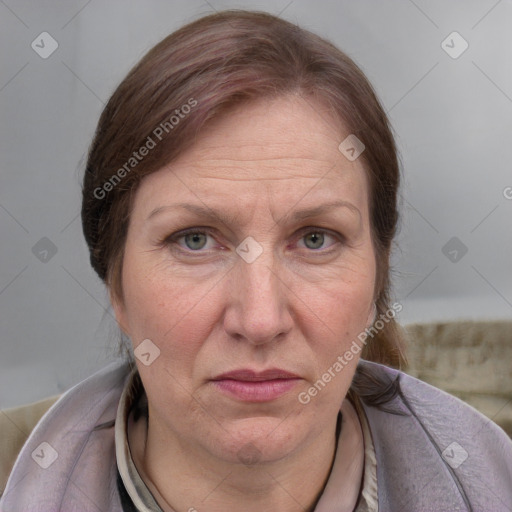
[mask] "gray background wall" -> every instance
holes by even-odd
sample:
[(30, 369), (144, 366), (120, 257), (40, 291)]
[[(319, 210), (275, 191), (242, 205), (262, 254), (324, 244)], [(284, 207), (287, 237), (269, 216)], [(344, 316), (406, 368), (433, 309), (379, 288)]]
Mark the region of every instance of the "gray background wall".
[[(64, 391), (113, 359), (118, 337), (104, 287), (90, 268), (79, 216), (82, 161), (104, 103), (133, 64), (152, 46), (177, 27), (213, 11), (236, 7), (270, 11), (328, 38), (355, 59), (374, 85), (394, 125), (404, 167), (402, 226), (393, 257), (395, 296), (404, 306), (399, 320), (404, 323), (460, 319), (512, 319), (512, 168), (512, 1), (503, 0), (456, 1), (396, 0), (320, 1), (286, 0), (234, 2), (210, 1), (32, 0), (0, 0), (0, 150), (0, 315), (0, 408), (18, 405)], [(41, 33), (47, 31), (59, 46), (50, 56), (52, 41)]]

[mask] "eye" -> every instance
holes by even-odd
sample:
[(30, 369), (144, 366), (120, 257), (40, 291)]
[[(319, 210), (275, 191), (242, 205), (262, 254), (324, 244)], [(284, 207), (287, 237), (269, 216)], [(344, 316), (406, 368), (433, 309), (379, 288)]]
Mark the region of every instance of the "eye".
[(193, 233), (182, 236), (187, 247), (192, 250), (197, 250), (201, 249), (206, 245), (207, 241), (207, 235), (203, 233)]
[(331, 243), (326, 247), (330, 247), (338, 241), (335, 236), (330, 234), (324, 230), (317, 229), (313, 230), (310, 229), (306, 234), (301, 237), (300, 241), (303, 241), (306, 248), (314, 251), (319, 249), (326, 248), (324, 244), (331, 239)]
[(192, 229), (182, 231), (174, 234), (167, 238), (166, 243), (171, 246), (176, 245), (182, 250), (190, 252), (201, 252), (203, 249), (208, 250), (213, 248), (214, 240), (210, 233), (205, 229), (192, 228)]
[[(208, 228), (196, 227), (184, 230), (175, 233), (166, 238), (163, 242), (171, 248), (186, 253), (207, 253), (216, 247), (216, 241)], [(342, 241), (342, 235), (331, 233), (323, 229), (309, 227), (304, 230), (302, 236), (299, 237), (298, 247), (302, 249), (306, 249), (310, 252), (323, 253)]]
[(317, 249), (321, 248), (324, 243), (324, 233), (316, 232), (312, 232), (303, 237), (306, 246), (310, 249)]

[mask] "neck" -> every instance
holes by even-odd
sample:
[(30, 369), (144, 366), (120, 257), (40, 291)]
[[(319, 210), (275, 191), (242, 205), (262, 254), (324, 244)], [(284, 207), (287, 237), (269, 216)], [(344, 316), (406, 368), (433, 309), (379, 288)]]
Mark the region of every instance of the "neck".
[(341, 409), (343, 419), (339, 440), (335, 437), (336, 418), (323, 433), (306, 446), (284, 458), (275, 461), (251, 464), (231, 464), (213, 457), (196, 444), (190, 445), (167, 432), (161, 433), (153, 427), (150, 419), (148, 430), (144, 419), (129, 424), (128, 437), (133, 459), (140, 475), (164, 512), (173, 512), (177, 510), (218, 512), (239, 509), (249, 512), (264, 510), (279, 510), (283, 512), (313, 512), (330, 474), (336, 477), (336, 505), (340, 511), (349, 512), (354, 509), (359, 493), (364, 465), (362, 433), (356, 411), (346, 398)]

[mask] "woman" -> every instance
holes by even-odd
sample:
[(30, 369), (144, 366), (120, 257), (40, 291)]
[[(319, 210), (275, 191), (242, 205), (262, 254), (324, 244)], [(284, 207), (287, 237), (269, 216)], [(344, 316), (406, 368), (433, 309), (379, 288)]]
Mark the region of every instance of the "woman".
[(389, 299), (389, 253), (397, 222), (398, 160), (387, 118), (365, 76), (349, 58), (325, 40), (269, 14), (233, 11), (207, 16), (170, 35), (149, 52), (118, 87), (103, 112), (89, 154), (84, 181), (82, 219), (93, 268), (106, 283), (119, 326), (129, 340), (127, 360), (110, 366), (66, 392), (39, 422), (18, 457), (2, 499), (2, 511), (33, 510), (293, 511), (512, 510), (512, 443), (500, 428), (459, 400), (398, 371), (404, 359), (400, 331), (393, 317), (402, 307)]

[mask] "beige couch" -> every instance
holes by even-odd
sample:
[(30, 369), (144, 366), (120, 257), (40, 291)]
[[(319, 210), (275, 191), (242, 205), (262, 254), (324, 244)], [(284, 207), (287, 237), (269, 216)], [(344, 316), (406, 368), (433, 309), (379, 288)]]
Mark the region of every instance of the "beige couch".
[(408, 373), (456, 396), (473, 406), (500, 426), (512, 437), (512, 321), (500, 321), (476, 322), (466, 321), (461, 322), (407, 325), (405, 329), (409, 336), (408, 351), (409, 365), (403, 370)]

